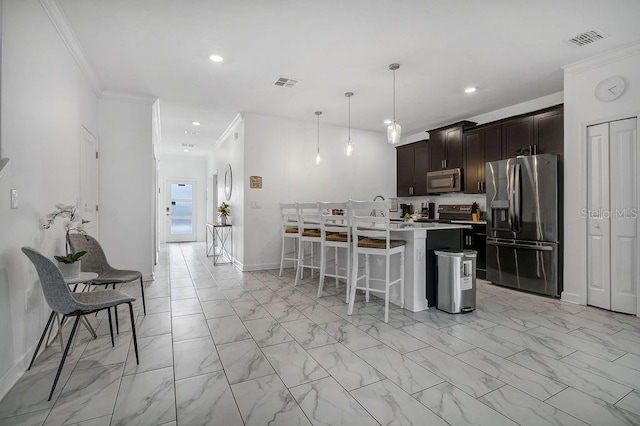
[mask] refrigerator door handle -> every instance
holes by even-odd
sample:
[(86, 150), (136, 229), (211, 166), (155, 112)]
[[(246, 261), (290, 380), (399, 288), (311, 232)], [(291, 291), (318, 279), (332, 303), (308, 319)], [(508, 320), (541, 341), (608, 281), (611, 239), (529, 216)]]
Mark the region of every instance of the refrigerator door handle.
[(514, 248), (527, 249), (539, 251), (552, 251), (554, 247), (547, 245), (543, 246), (537, 245), (529, 245), (525, 244), (511, 243), (492, 241), (487, 241), (487, 245), (501, 247)]
[(515, 231), (515, 212), (514, 195), (514, 191), (515, 167), (511, 166), (508, 171), (508, 189), (509, 215), (509, 224), (511, 231)]
[(514, 191), (515, 218), (515, 229), (512, 230), (515, 232), (520, 232), (522, 228), (522, 190), (521, 167), (520, 163), (514, 166), (514, 181), (513, 185)]

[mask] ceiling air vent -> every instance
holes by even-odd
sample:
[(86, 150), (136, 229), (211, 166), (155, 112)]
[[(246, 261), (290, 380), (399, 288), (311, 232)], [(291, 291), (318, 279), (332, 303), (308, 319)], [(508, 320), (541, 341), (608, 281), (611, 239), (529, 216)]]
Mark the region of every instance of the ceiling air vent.
[(188, 144), (184, 143), (181, 146), (184, 148), (192, 148), (196, 145), (192, 144)]
[(565, 41), (570, 45), (580, 47), (593, 43), (606, 37), (607, 35), (603, 32), (596, 29), (590, 30), (577, 35)]
[(285, 87), (292, 88), (299, 82), (296, 80), (284, 77), (279, 77), (274, 84), (277, 86), (281, 87)]

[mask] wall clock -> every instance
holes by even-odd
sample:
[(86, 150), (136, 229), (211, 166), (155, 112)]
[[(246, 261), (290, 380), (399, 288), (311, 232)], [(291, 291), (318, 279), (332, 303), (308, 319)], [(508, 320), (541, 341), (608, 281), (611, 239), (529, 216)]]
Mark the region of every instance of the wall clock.
[(595, 97), (601, 101), (608, 102), (612, 101), (620, 97), (624, 93), (625, 87), (625, 82), (621, 77), (617, 76), (613, 76), (605, 79), (599, 82), (595, 89)]
[(227, 201), (229, 201), (231, 197), (232, 191), (232, 174), (231, 165), (227, 163), (225, 170), (224, 181), (225, 197)]

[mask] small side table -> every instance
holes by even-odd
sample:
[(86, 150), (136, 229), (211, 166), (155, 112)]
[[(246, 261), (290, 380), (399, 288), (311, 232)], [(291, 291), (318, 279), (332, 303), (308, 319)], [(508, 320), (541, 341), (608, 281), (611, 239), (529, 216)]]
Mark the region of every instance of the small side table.
[[(223, 264), (233, 264), (233, 258), (232, 254), (233, 248), (233, 240), (232, 225), (228, 224), (214, 223), (206, 222), (206, 257), (213, 256), (214, 260), (214, 265)], [(219, 261), (221, 257), (223, 260)]]

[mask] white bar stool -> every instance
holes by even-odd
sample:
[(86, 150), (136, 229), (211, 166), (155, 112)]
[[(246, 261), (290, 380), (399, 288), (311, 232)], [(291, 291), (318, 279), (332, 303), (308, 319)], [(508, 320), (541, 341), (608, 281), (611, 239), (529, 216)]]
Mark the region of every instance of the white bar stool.
[[(339, 203), (333, 202), (318, 202), (321, 228), (321, 253), (320, 276), (318, 292), (317, 297), (321, 297), (323, 289), (325, 277), (335, 278), (336, 288), (338, 290), (339, 283), (339, 279), (344, 279), (346, 284), (345, 299), (346, 304), (349, 300), (349, 295), (351, 268), (352, 235), (348, 222), (348, 202), (343, 202)], [(327, 263), (327, 248), (334, 248), (334, 274), (326, 273)], [(344, 248), (345, 260), (345, 265), (343, 269), (339, 265), (339, 250)], [(336, 211), (341, 211), (342, 215), (335, 214)], [(342, 275), (338, 274), (341, 270), (345, 273)]]
[[(404, 284), (405, 240), (390, 240), (389, 215), (390, 201), (357, 201), (349, 200), (349, 221), (353, 236), (353, 265), (348, 315), (352, 314), (357, 289), (366, 291), (366, 301), (369, 302), (369, 292), (384, 293), (385, 301), (385, 323), (388, 323), (388, 315), (390, 287), (396, 284), (400, 285), (401, 308), (404, 308)], [(369, 255), (384, 256), (385, 260), (385, 279), (370, 278)], [(392, 281), (390, 279), (391, 256), (400, 254), (400, 277)], [(365, 269), (363, 275), (358, 275), (358, 263), (360, 254), (365, 255)], [(384, 290), (370, 288), (370, 281), (384, 282)], [(386, 212), (384, 217), (372, 217), (370, 212), (379, 210)], [(358, 286), (358, 280), (365, 279), (364, 286)]]
[[(281, 259), (279, 276), (282, 276), (285, 261), (290, 261), (294, 262), (293, 265), (297, 265), (298, 257), (299, 236), (298, 231), (297, 212), (295, 203), (279, 203), (281, 218), (281, 226), (282, 242)], [(292, 241), (293, 246), (291, 252), (285, 252), (287, 240)]]
[[(311, 278), (313, 278), (314, 270), (320, 270), (320, 266), (315, 262), (314, 244), (321, 244), (321, 238), (320, 221), (317, 202), (311, 203), (296, 203), (299, 245), (296, 278), (294, 284), (296, 286), (299, 279), (303, 278), (303, 272), (305, 268), (311, 269)], [(310, 243), (310, 256), (305, 258), (305, 243)], [(309, 259), (309, 264), (305, 263), (305, 259)]]

